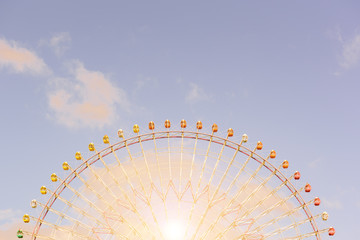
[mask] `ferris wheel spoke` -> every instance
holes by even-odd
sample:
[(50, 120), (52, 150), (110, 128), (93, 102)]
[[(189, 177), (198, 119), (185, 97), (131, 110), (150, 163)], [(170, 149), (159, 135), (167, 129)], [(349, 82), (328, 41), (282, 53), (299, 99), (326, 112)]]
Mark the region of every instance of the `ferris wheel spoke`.
[[(116, 153), (116, 151), (112, 149), (114, 145), (110, 145), (110, 142), (109, 144), (111, 148), (113, 154), (116, 159), (117, 162), (121, 169), (123, 174), (124, 174), (127, 184), (130, 186), (131, 190), (134, 194), (137, 192), (135, 188), (132, 183), (131, 184), (130, 178), (123, 166), (123, 165), (120, 160)], [(126, 141), (124, 139), (124, 146), (127, 148), (129, 156), (131, 160), (131, 162), (133, 162), (132, 157), (127, 145)], [(137, 176), (140, 180), (141, 182), (141, 179), (138, 172), (137, 171), (135, 166), (133, 163), (133, 169), (134, 167)], [(146, 194), (145, 190), (144, 193)], [(127, 197), (127, 198), (131, 199), (128, 197)], [(144, 191), (144, 188), (143, 189)]]
[[(200, 222), (200, 224), (202, 224), (208, 212), (212, 206), (214, 199), (216, 196), (218, 192), (230, 169), (239, 151), (240, 147), (242, 143), (242, 141), (235, 152), (233, 156), (228, 165), (226, 170), (224, 172), (219, 183), (216, 188), (212, 196), (208, 206), (204, 215), (203, 214), (203, 218)], [(205, 231), (205, 232), (201, 238), (200, 236), (200, 239), (204, 239), (210, 231)], [(225, 194), (227, 194), (226, 192)]]
[[(105, 223), (101, 222), (98, 218), (94, 217), (87, 213), (89, 211), (85, 211), (81, 208), (76, 206), (72, 203), (58, 195), (53, 192), (49, 189), (48, 190), (49, 192), (56, 195), (55, 196), (55, 197), (60, 199), (63, 202), (68, 205), (69, 208), (76, 210), (83, 216), (88, 218), (92, 220), (97, 222), (98, 224), (102, 226), (101, 229), (110, 229), (108, 230), (116, 235), (120, 235), (115, 231), (114, 230), (109, 223)], [(101, 210), (96, 207), (93, 209), (96, 210), (102, 217), (106, 218), (106, 212), (101, 211)], [(130, 223), (125, 220), (123, 220), (131, 229), (136, 230)], [(50, 207), (46, 206), (43, 207), (51, 211), (52, 210), (54, 210)], [(141, 234), (137, 232), (137, 233), (141, 235)], [(122, 236), (121, 233), (120, 236)], [(64, 216), (59, 216), (62, 217)], [(99, 229), (101, 228), (96, 228)]]
[(150, 183), (154, 183), (153, 182), (151, 174), (149, 167), (148, 161), (143, 147), (142, 141), (140, 136), (138, 137), (141, 150), (143, 158), (144, 158), (145, 163), (147, 171), (148, 176), (150, 181)]
[(249, 202), (265, 185), (270, 181), (272, 177), (276, 175), (276, 170), (272, 172), (271, 173), (271, 174), (256, 187), (245, 200), (243, 200), (240, 204), (243, 206)]
[[(87, 161), (84, 161), (84, 162), (89, 170), (90, 170), (97, 180), (100, 181), (105, 188), (116, 201), (117, 201), (118, 198), (116, 196), (105, 183), (102, 179), (100, 175), (96, 173), (96, 171), (92, 169), (91, 165), (89, 165)], [(104, 199), (100, 194), (96, 193), (95, 195), (112, 211), (114, 212), (116, 211), (113, 206)], [(129, 223), (126, 221), (125, 221), (132, 230), (133, 228), (133, 226)], [(91, 188), (88, 183), (84, 184), (89, 188)], [(101, 155), (97, 152), (98, 155), (100, 159), (102, 159)], [(105, 226), (111, 229), (111, 228), (109, 224), (108, 224)], [(100, 212), (102, 216), (106, 213), (103, 212)], [(84, 180), (82, 177), (81, 180), (82, 178), (84, 182)], [(105, 162), (103, 161), (102, 161), (103, 163)]]
[[(160, 162), (158, 154), (158, 150), (155, 137), (155, 135), (153, 132), (153, 138), (155, 154), (156, 158), (156, 162), (158, 169), (158, 173), (160, 184), (160, 191), (157, 191), (158, 195), (159, 194), (164, 206), (165, 216), (166, 220), (168, 220), (168, 212), (165, 200), (164, 188), (163, 183), (163, 179), (160, 166)], [(155, 187), (154, 188), (157, 190)]]
[[(226, 141), (228, 137), (227, 136), (223, 143), (219, 155), (218, 153), (218, 157), (216, 161), (215, 166), (212, 172), (208, 182), (206, 186), (209, 187), (210, 187), (212, 180), (215, 174), (215, 172), (220, 160), (226, 144)], [(198, 223), (194, 233), (191, 238), (193, 240), (196, 236), (197, 235), (200, 228), (204, 220), (206, 215), (210, 208), (210, 202), (209, 202), (206, 209), (204, 214), (202, 214), (200, 222)], [(207, 157), (204, 159), (204, 163), (206, 161)], [(202, 169), (202, 174), (204, 173), (204, 169)], [(212, 142), (209, 142), (209, 147), (211, 143)], [(195, 150), (194, 148), (194, 152), (195, 154)], [(208, 156), (208, 153), (207, 154)]]
[[(103, 210), (99, 209), (95, 204), (82, 194), (78, 191), (72, 187), (65, 181), (58, 177), (59, 180), (64, 184), (66, 188), (70, 190), (78, 197), (84, 201), (93, 209), (98, 213), (101, 215), (103, 215)], [(96, 192), (87, 184), (86, 183), (86, 187), (97, 196), (99, 200), (103, 200), (102, 199), (101, 195), (100, 195)]]
[(252, 153), (251, 151), (251, 153), (245, 161), (240, 169), (228, 187), (225, 192), (225, 194), (229, 193), (230, 191), (236, 183), (238, 180), (238, 179), (240, 176), (244, 171), (246, 167), (250, 160), (251, 158), (252, 160), (253, 152), (254, 154), (256, 147)]
[[(96, 173), (96, 172), (87, 161), (84, 161), (87, 167), (94, 176), (102, 185), (109, 194), (110, 194), (116, 201), (117, 197), (114, 193), (107, 185), (104, 181), (99, 174)], [(110, 204), (107, 205), (111, 206)], [(112, 206), (111, 208), (113, 209)]]
[(121, 169), (126, 179), (127, 184), (129, 185), (133, 193), (134, 191), (135, 193), (135, 188), (131, 182), (130, 179), (129, 175), (128, 175), (123, 166), (123, 165), (117, 155), (115, 150), (113, 150), (113, 146), (111, 147), (114, 157), (115, 157), (117, 162)]
[(222, 145), (221, 149), (216, 162), (210, 177), (207, 185), (210, 186), (212, 182), (214, 176), (221, 158), (226, 145), (226, 142), (228, 138), (227, 136), (225, 141), (224, 139), (224, 141)]
[[(144, 221), (141, 216), (138, 212), (135, 205), (134, 204), (131, 200), (127, 193), (126, 192), (121, 186), (121, 185), (112, 173), (112, 172), (99, 153), (95, 150), (97, 154), (98, 154), (101, 161), (107, 170), (108, 174), (110, 175), (112, 179), (123, 195), (129, 203), (131, 207), (131, 210), (137, 214), (138, 214), (138, 217), (140, 217), (141, 221), (145, 222)], [(116, 198), (117, 202), (119, 198)], [(147, 170), (149, 171), (148, 167)], [(135, 193), (135, 191), (132, 192)], [(140, 138), (139, 139), (141, 142)]]
[[(226, 233), (235, 228), (242, 225), (248, 226), (244, 233), (241, 235), (245, 236), (249, 236), (250, 239), (254, 239), (251, 237), (253, 237), (259, 234), (248, 234), (248, 232), (251, 228), (254, 223), (254, 219), (243, 219), (235, 221), (234, 221), (229, 224), (227, 228), (226, 228), (218, 234), (215, 238), (216, 239), (222, 239), (226, 234)], [(238, 237), (237, 239), (239, 239)]]
[[(285, 178), (285, 180), (281, 182), (281, 184), (273, 189), (271, 192), (264, 197), (252, 208), (244, 213), (245, 214), (241, 216), (243, 217), (247, 217), (250, 214), (260, 206), (268, 199), (273, 196), (276, 193), (289, 182), (289, 179)], [(278, 169), (283, 165), (280, 165), (280, 167), (274, 170), (266, 180), (261, 183), (261, 188), (265, 185), (266, 185), (267, 181), (268, 183), (272, 177), (276, 175), (276, 174), (279, 170)], [(280, 201), (281, 204), (287, 201), (288, 200), (286, 197), (286, 201)], [(290, 197), (295, 195), (291, 194)], [(259, 191), (260, 189), (260, 188), (258, 189)], [(301, 189), (300, 192), (302, 191)]]
[[(49, 189), (48, 190), (49, 192), (54, 195), (56, 199), (58, 199), (62, 202), (66, 204), (69, 208), (73, 209), (83, 216), (84, 216), (95, 221), (99, 224), (106, 226), (106, 224), (102, 222), (97, 218), (91, 215), (86, 211), (82, 208), (78, 206), (77, 206), (73, 203), (62, 197), (60, 195), (53, 192)], [(46, 208), (49, 208), (49, 206), (46, 206)]]
[(171, 165), (172, 167), (171, 160), (171, 154), (170, 139), (170, 134), (168, 131), (167, 136), (167, 141), (168, 139), (167, 144), (168, 159), (169, 171), (170, 181), (172, 181), (172, 169)]
[[(69, 166), (70, 170), (74, 173), (77, 178), (83, 183), (86, 188), (96, 196), (99, 200), (104, 201), (105, 201), (101, 195), (89, 185), (89, 183), (83, 178), (82, 178), (78, 172), (70, 167), (70, 164)], [(106, 202), (103, 202), (107, 205), (110, 205)], [(68, 186), (70, 186), (69, 183)], [(92, 202), (91, 204), (93, 205)], [(83, 163), (85, 163), (84, 161)]]
[[(184, 142), (184, 133), (181, 133), (181, 138), (180, 155), (180, 159), (179, 176), (179, 184), (178, 191), (180, 194), (181, 196), (182, 188), (182, 178), (183, 164), (183, 160)], [(180, 216), (181, 206), (181, 198), (182, 197), (178, 198), (178, 216)]]
[(93, 229), (92, 228), (92, 227), (87, 224), (84, 223), (76, 219), (55, 209), (51, 207), (47, 207), (46, 205), (41, 203), (42, 202), (36, 202), (42, 207), (47, 209), (58, 216), (67, 220), (77, 225), (80, 225), (89, 230)]
[[(127, 141), (125, 139), (124, 143), (126, 148), (131, 162), (136, 175), (139, 180), (140, 184), (141, 187), (144, 194), (146, 198), (147, 199), (148, 199), (148, 195), (143, 183), (142, 179), (138, 171), (133, 158), (128, 145)], [(134, 190), (135, 192), (135, 189)]]
[[(112, 234), (116, 236), (121, 236), (119, 237), (124, 238), (125, 237), (121, 234), (117, 233), (111, 226), (108, 222), (106, 223), (101, 222), (98, 218), (95, 217), (90, 215), (87, 211), (82, 210), (80, 207), (76, 207), (73, 203), (71, 203), (67, 200), (57, 195), (56, 197), (60, 199), (63, 202), (67, 204), (69, 208), (79, 211), (80, 209), (80, 214), (98, 223), (101, 227), (92, 227), (92, 230), (95, 234), (95, 229), (108, 229)], [(103, 211), (98, 208), (92, 204), (92, 208), (100, 214), (100, 216), (104, 217), (106, 220), (106, 212)], [(136, 230), (130, 223), (125, 220), (122, 221), (127, 224), (130, 228)], [(50, 211), (55, 210), (49, 207), (45, 206), (43, 207), (50, 210)], [(76, 220), (75, 224), (79, 224), (79, 220)], [(60, 215), (56, 214), (62, 218), (66, 216), (64, 216)], [(52, 191), (48, 189), (50, 193)], [(66, 219), (70, 221), (72, 220), (68, 219)]]
[[(209, 155), (210, 147), (212, 142), (213, 136), (210, 136), (209, 143), (207, 148), (206, 155), (205, 155), (201, 170), (200, 176), (197, 184), (195, 196), (195, 198), (193, 199), (197, 200), (203, 176), (205, 172), (206, 163)], [(195, 204), (195, 202), (193, 205), (194, 208)], [(191, 179), (190, 177), (189, 181)]]
[[(203, 164), (203, 167), (200, 174), (200, 178), (198, 182), (198, 184), (195, 195), (192, 193), (193, 199), (192, 206), (190, 211), (184, 236), (187, 236), (192, 218), (193, 213), (196, 203), (198, 195), (199, 188), (200, 190), (201, 179), (204, 173), (205, 166)], [(197, 132), (195, 136), (195, 140), (194, 147), (192, 153), (192, 158), (190, 172), (188, 182), (189, 186), (191, 189), (192, 191), (192, 185), (191, 183), (193, 171), (195, 163), (195, 159), (198, 139), (199, 133), (198, 129)], [(206, 163), (206, 160), (208, 156), (209, 151), (209, 146), (208, 149), (204, 160)], [(210, 146), (212, 137), (210, 137), (209, 145)]]
[[(258, 232), (269, 226), (270, 226), (275, 223), (299, 211), (303, 210), (304, 207), (309, 205), (313, 203), (314, 201), (315, 200), (311, 200), (303, 205), (301, 205), (295, 208), (289, 210), (281, 215), (274, 218), (269, 221), (262, 224), (253, 230)], [(322, 215), (317, 215), (319, 216), (316, 216), (313, 218), (317, 218)], [(281, 205), (276, 204), (279, 206)]]
[[(255, 228), (250, 232), (249, 231), (251, 227), (251, 224), (245, 233), (244, 232), (244, 236), (247, 235), (254, 235), (254, 236), (259, 233), (264, 229), (269, 226), (271, 226), (276, 223), (280, 220), (286, 217), (288, 217), (296, 212), (301, 210), (306, 206), (307, 206), (315, 201), (311, 200), (303, 205), (299, 206), (296, 208), (288, 210), (288, 211), (281, 215), (274, 218), (267, 222), (262, 224), (259, 226)], [(230, 230), (235, 228), (239, 224), (235, 224), (235, 222), (233, 222), (229, 227), (219, 234), (217, 238), (216, 239), (220, 238), (226, 234), (226, 232), (230, 231)], [(249, 214), (246, 214), (239, 216), (238, 219), (246, 219), (248, 215)], [(281, 205), (286, 201), (282, 201), (277, 204), (273, 205), (276, 207)], [(251, 218), (252, 223), (254, 223), (260, 218)], [(318, 215), (313, 218), (315, 219), (321, 216), (322, 215)], [(266, 211), (268, 215), (271, 211)], [(294, 195), (289, 196), (293, 198)], [(272, 211), (274, 208), (271, 208)], [(292, 227), (296, 227), (298, 226), (294, 226)], [(285, 199), (288, 200), (289, 198)]]
[(199, 130), (197, 130), (195, 137), (194, 145), (192, 153), (192, 158), (190, 172), (189, 177), (189, 181), (191, 181), (192, 177), (195, 164), (195, 161), (197, 146), (199, 134)]
[[(115, 182), (116, 184), (120, 189), (120, 190), (131, 205), (132, 209), (138, 216), (143, 223), (146, 223), (136, 209), (129, 197), (126, 193), (121, 187), (121, 186), (114, 176), (109, 168), (103, 159), (100, 153), (94, 148), (94, 149), (100, 160), (106, 169), (108, 173)], [(95, 172), (87, 162), (85, 162), (87, 166), (91, 171), (96, 178), (100, 181), (105, 188), (117, 202), (118, 198), (105, 183), (102, 179), (100, 175)], [(101, 197), (101, 198), (111, 210), (115, 212), (115, 210), (112, 206), (111, 204), (110, 204)], [(134, 230), (141, 236), (141, 235), (129, 222), (125, 221), (124, 221), (130, 228)], [(147, 226), (148, 231), (151, 233), (150, 228)]]
[[(191, 239), (195, 239), (196, 235), (197, 235), (200, 228), (203, 223), (208, 212), (211, 207), (212, 202), (220, 186), (218, 185), (215, 191), (215, 192), (211, 198), (204, 213), (203, 215), (202, 213), (201, 219), (197, 226), (195, 231)], [(221, 158), (225, 147), (226, 146), (226, 142), (229, 136), (228, 134), (226, 138), (223, 142), (221, 149), (214, 167), (208, 182), (207, 186), (210, 186)], [(231, 165), (237, 153), (236, 151), (231, 162)]]
[[(116, 235), (120, 235), (115, 231), (114, 231), (108, 223), (104, 223), (102, 222), (97, 218), (92, 216), (85, 211), (79, 207), (77, 207), (72, 203), (71, 203), (67, 200), (55, 194), (57, 199), (58, 198), (63, 202), (68, 205), (68, 207), (77, 211), (83, 216), (86, 217), (91, 220), (94, 221), (101, 226), (102, 226), (102, 229), (110, 229), (108, 230)], [(74, 219), (75, 220), (70, 220), (74, 218), (72, 218), (60, 213), (60, 215), (58, 214), (59, 212), (54, 209), (43, 204), (39, 202), (39, 205), (43, 205), (44, 209), (46, 209), (53, 212), (62, 218), (65, 218), (70, 221), (76, 223), (74, 224), (79, 224), (79, 221)], [(128, 224), (131, 229), (134, 229), (133, 226), (126, 221), (123, 221)], [(99, 212), (104, 218), (104, 212), (100, 211)], [(39, 219), (37, 220), (41, 223), (43, 223), (44, 222)], [(49, 192), (54, 194), (49, 188), (48, 190)], [(92, 229), (93, 233), (94, 231), (94, 226)], [(120, 236), (122, 236), (121, 233)]]
[[(295, 196), (296, 196), (297, 193), (293, 192), (295, 193), (293, 193), (284, 199), (283, 199), (270, 207), (266, 209), (261, 213), (257, 216), (254, 218), (257, 220), (261, 219), (261, 218), (266, 216), (279, 207), (284, 204), (288, 201)], [(256, 207), (247, 212), (242, 216), (248, 216), (254, 209), (258, 207), (258, 204)], [(300, 208), (306, 207), (305, 206), (305, 205), (301, 205)]]
[(96, 238), (93, 238), (89, 236), (82, 234), (78, 232), (76, 232), (71, 229), (64, 227), (48, 222), (44, 220), (41, 220), (35, 217), (31, 216), (29, 217), (31, 218), (36, 221), (36, 220), (40, 221), (40, 223), (50, 227), (55, 230), (59, 230), (63, 232), (68, 233), (74, 236), (79, 237), (82, 239), (92, 239), (96, 240)]
[[(296, 191), (290, 193), (290, 195), (279, 201), (275, 204), (265, 210), (256, 217), (254, 218), (258, 219), (268, 214), (279, 206), (285, 203), (298, 194), (304, 190), (304, 186)], [(266, 196), (262, 199), (251, 209), (246, 212), (245, 212), (243, 216), (247, 216), (250, 214), (260, 206), (267, 200), (271, 197), (275, 195), (282, 187), (286, 186), (289, 180), (290, 179), (286, 179), (286, 180), (279, 185), (279, 186), (274, 189)]]
[[(256, 222), (260, 219), (264, 217), (269, 215), (273, 211), (287, 202), (297, 194), (303, 190), (303, 188), (298, 191), (292, 193), (288, 196), (286, 198), (282, 199), (256, 216), (253, 217)], [(265, 197), (263, 200), (258, 202), (255, 207), (245, 212), (241, 217), (244, 218), (248, 216), (256, 209), (260, 206), (262, 205), (265, 200)], [(267, 223), (265, 223), (261, 225), (253, 229), (253, 230), (258, 232), (265, 228), (267, 225), (268, 227)], [(266, 198), (267, 199), (271, 196), (273, 196), (281, 187), (281, 186), (285, 184), (286, 183), (281, 184), (278, 188), (273, 190)], [(268, 222), (276, 223), (284, 217), (281, 215), (272, 219)], [(283, 215), (288, 217), (292, 214), (291, 210), (287, 210), (289, 211), (283, 214)], [(298, 210), (301, 210), (307, 205), (305, 204), (298, 207)], [(295, 228), (298, 232), (298, 229), (296, 225)], [(314, 201), (311, 201), (307, 204), (309, 204)]]
[[(269, 233), (264, 234), (264, 239), (266, 239), (273, 236), (281, 234), (287, 231), (292, 229), (296, 226), (299, 226), (309, 222), (313, 220), (313, 218), (307, 218), (300, 221), (296, 222), (293, 223), (283, 227), (275, 230)], [(298, 238), (300, 238), (300, 236), (295, 236)]]
[[(157, 219), (148, 194), (144, 186), (143, 182), (139, 173), (135, 165), (135, 163), (130, 151), (130, 150), (126, 141), (124, 141), (129, 157), (136, 175), (139, 180), (142, 190), (145, 196), (147, 206), (148, 206), (151, 212), (153, 220), (154, 220), (161, 236), (163, 238), (162, 232), (159, 226), (158, 220)], [(149, 231), (155, 238), (155, 236), (150, 230), (150, 228), (149, 227)], [(150, 186), (151, 188), (151, 184), (150, 182)], [(152, 191), (151, 189), (150, 187), (150, 191)], [(145, 224), (147, 225), (146, 221)]]
[[(275, 169), (270, 175), (257, 186), (247, 198), (240, 203), (240, 206), (244, 206), (261, 190), (270, 180), (270, 179), (276, 175), (277, 169)], [(252, 209), (247, 210), (244, 214), (239, 217), (244, 218), (245, 218), (251, 214), (252, 212), (263, 204), (263, 202), (275, 194), (277, 191), (272, 191), (265, 196), (258, 202), (256, 204)], [(281, 185), (280, 189), (283, 185)]]
[(296, 236), (288, 237), (285, 239), (289, 240), (287, 239), (291, 240), (293, 239), (295, 240), (308, 238), (314, 236), (318, 236), (320, 234), (328, 231), (328, 229), (323, 229), (325, 230), (321, 230), (314, 232), (307, 233), (305, 234), (300, 234)]
[[(113, 207), (97, 192), (75, 171), (69, 166), (70, 168), (75, 174), (84, 184), (92, 193), (110, 209), (113, 211), (115, 211)], [(82, 199), (87, 202), (89, 203), (90, 207), (91, 207), (100, 214), (100, 216), (107, 218), (106, 217), (106, 212), (100, 209), (91, 202), (92, 201), (87, 200), (87, 198), (83, 197)], [(100, 222), (97, 218), (93, 217), (88, 214), (85, 215), (90, 218), (91, 218), (96, 221), (99, 225), (103, 226), (103, 228), (107, 228), (110, 229), (111, 232), (115, 232), (114, 231), (110, 226), (108, 223), (104, 223)], [(82, 194), (81, 194), (67, 184), (66, 186), (67, 186), (71, 191), (72, 188), (74, 192), (76, 196), (82, 196)], [(134, 229), (133, 226), (126, 221), (123, 221), (128, 224), (128, 226), (132, 229)], [(70, 205), (66, 204), (71, 208), (73, 208), (73, 204)], [(134, 230), (138, 233), (136, 234), (142, 235), (136, 231), (136, 229)], [(85, 214), (80, 213), (83, 215)], [(76, 208), (79, 209), (79, 207)]]
[[(218, 223), (223, 217), (226, 212), (227, 211), (228, 211), (233, 204), (239, 197), (247, 187), (251, 180), (255, 178), (255, 177), (263, 166), (264, 166), (269, 156), (259, 165), (259, 166), (247, 180), (238, 191), (230, 200), (226, 207), (222, 210), (222, 212), (218, 214), (218, 216), (214, 222), (208, 227), (204, 234), (206, 235), (211, 232)], [(237, 180), (235, 180), (239, 175), (239, 173), (233, 180), (233, 182)], [(251, 155), (250, 155), (249, 158), (253, 156)], [(233, 186), (233, 184), (230, 185)], [(230, 190), (229, 187), (228, 190)], [(228, 192), (224, 193), (227, 194), (227, 193)]]
[[(242, 166), (228, 187), (224, 194), (227, 195), (232, 188), (235, 184), (237, 180), (240, 176), (244, 170), (252, 156), (254, 151), (255, 153), (256, 147), (252, 153), (251, 151), (251, 153), (243, 164)], [(231, 210), (227, 209), (222, 213), (220, 214), (225, 214)], [(211, 225), (207, 232), (210, 232), (212, 230), (213, 226)], [(208, 146), (208, 150), (209, 150), (211, 141), (211, 138)], [(204, 171), (205, 165), (205, 160), (204, 163), (202, 172)]]
[(37, 238), (39, 239), (52, 240), (56, 240), (56, 239), (50, 236), (40, 235), (42, 234), (37, 234), (24, 230), (21, 231), (25, 234), (23, 235), (31, 236), (37, 239)]
[[(137, 216), (145, 227), (145, 228), (151, 235), (155, 237), (154, 233), (152, 232), (151, 231), (149, 226), (146, 221), (145, 221), (128, 195), (120, 186), (122, 185), (120, 184), (118, 184), (118, 185), (124, 196), (131, 206), (132, 209), (131, 209)], [(125, 176), (127, 182), (130, 187), (132, 192), (133, 192), (134, 196), (137, 196), (137, 192), (136, 190), (130, 181), (130, 178), (123, 167), (117, 155), (113, 149), (113, 145), (110, 145), (114, 156), (116, 158), (117, 162)], [(129, 151), (130, 158), (132, 159), (131, 154)], [(148, 206), (150, 202), (148, 200), (147, 202)], [(125, 145), (126, 147), (126, 143), (124, 143)]]
[[(140, 135), (139, 137), (139, 142), (141, 149), (142, 154), (145, 162), (148, 175), (148, 176), (150, 180), (150, 190), (152, 193), (152, 186), (154, 186), (154, 185), (150, 171), (148, 163), (144, 149), (142, 143)], [(157, 227), (162, 238), (164, 238), (160, 226), (153, 208), (151, 202), (151, 194), (149, 198), (147, 195), (146, 199), (147, 197), (148, 204), (152, 213), (152, 215)], [(144, 192), (145, 194), (146, 197), (146, 192)], [(143, 189), (144, 191), (144, 188)]]

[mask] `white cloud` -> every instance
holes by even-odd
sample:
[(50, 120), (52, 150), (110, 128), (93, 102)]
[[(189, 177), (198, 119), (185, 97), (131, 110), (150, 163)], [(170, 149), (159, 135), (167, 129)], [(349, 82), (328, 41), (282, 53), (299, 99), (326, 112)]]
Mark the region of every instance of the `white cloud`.
[(6, 210), (0, 210), (0, 215), (1, 217), (3, 213), (7, 214), (11, 214), (10, 215), (6, 222), (0, 225), (0, 239), (4, 240), (7, 239), (16, 239), (16, 234), (19, 229), (20, 228), (25, 231), (30, 232), (32, 231), (32, 225), (26, 224), (23, 223), (21, 215), (23, 214), (20, 210), (16, 210), (8, 209)]
[(343, 43), (342, 60), (341, 58), (340, 64), (342, 67), (348, 69), (355, 66), (359, 63), (360, 59), (360, 33), (353, 38), (348, 41), (344, 42)]
[(10, 218), (10, 220), (19, 216), (20, 212), (19, 210), (7, 209), (5, 209), (1, 210), (0, 208), (0, 221), (9, 220)]
[(22, 211), (18, 210), (10, 209), (0, 209), (0, 239), (12, 239), (12, 236), (14, 236), (16, 232), (16, 228), (20, 226)]
[[(0, 39), (0, 68), (6, 67), (17, 73), (23, 73), (46, 74), (50, 79), (48, 80), (52, 88), (47, 94), (51, 111), (48, 115), (57, 122), (68, 127), (101, 127), (113, 123), (120, 115), (117, 110), (130, 113), (130, 103), (124, 90), (114, 85), (102, 72), (96, 71), (91, 71), (85, 68), (81, 62), (73, 60), (69, 66), (70, 78), (64, 78), (56, 77), (44, 61), (33, 52), (25, 48), (21, 47), (14, 41), (10, 42), (5, 39)], [(52, 47), (56, 54), (62, 54), (66, 49), (66, 44), (71, 41), (69, 33), (59, 33), (54, 35), (51, 39), (42, 43)], [(147, 81), (137, 83), (140, 88), (147, 83)]]
[(139, 79), (135, 81), (135, 91), (142, 89), (146, 87), (150, 87), (157, 86), (158, 84), (158, 80), (156, 78), (146, 77), (140, 75), (138, 78)]
[(49, 105), (54, 114), (53, 116), (59, 123), (68, 127), (101, 127), (113, 123), (117, 116), (117, 105), (121, 110), (129, 112), (130, 110), (130, 104), (127, 98), (126, 92), (122, 89), (115, 86), (100, 72), (87, 70), (82, 63), (75, 61), (71, 69), (72, 79), (59, 78), (54, 80), (55, 89), (49, 93)]
[(313, 168), (311, 169), (317, 168), (320, 163), (322, 162), (322, 158), (320, 157), (312, 161), (307, 164), (309, 168)]
[(69, 49), (69, 45), (71, 41), (71, 38), (69, 33), (65, 32), (60, 32), (62, 33), (57, 33), (53, 35), (51, 39), (49, 40), (48, 45), (53, 48), (54, 51), (57, 56), (59, 56), (63, 55), (64, 52)]
[(190, 89), (186, 96), (186, 102), (191, 103), (199, 101), (209, 100), (210, 98), (201, 87), (194, 83), (190, 83)]
[(18, 73), (24, 73), (45, 74), (50, 73), (48, 68), (42, 59), (38, 57), (35, 53), (25, 48), (19, 47), (15, 41), (10, 42), (4, 39), (0, 39), (0, 67), (7, 67), (13, 70)]

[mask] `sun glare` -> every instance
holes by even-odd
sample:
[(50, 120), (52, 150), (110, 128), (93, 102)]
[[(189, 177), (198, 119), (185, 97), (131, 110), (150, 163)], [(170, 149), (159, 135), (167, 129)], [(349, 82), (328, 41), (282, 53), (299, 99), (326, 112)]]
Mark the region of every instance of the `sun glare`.
[(166, 240), (182, 240), (184, 236), (185, 232), (185, 227), (183, 223), (181, 221), (177, 220), (170, 220), (165, 224), (164, 229), (164, 236)]

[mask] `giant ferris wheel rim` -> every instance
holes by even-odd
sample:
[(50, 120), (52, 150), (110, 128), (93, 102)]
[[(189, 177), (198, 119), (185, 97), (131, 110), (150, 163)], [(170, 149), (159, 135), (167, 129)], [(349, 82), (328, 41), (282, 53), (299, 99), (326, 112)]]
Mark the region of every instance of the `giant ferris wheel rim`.
[[(274, 171), (277, 178), (285, 184), (290, 192), (294, 194), (298, 202), (303, 208), (306, 215), (309, 219), (312, 227), (315, 233), (319, 233), (319, 230), (310, 209), (300, 194), (297, 194), (297, 190), (287, 177), (276, 167), (268, 161), (269, 157), (265, 158), (256, 153), (256, 148), (252, 150), (242, 145), (242, 141), (239, 143), (232, 141), (227, 137), (225, 138), (217, 135), (200, 132), (199, 129), (196, 131), (180, 130), (154, 131), (142, 134), (137, 133), (137, 135), (119, 141), (106, 147), (99, 151), (95, 150), (95, 154), (94, 154), (85, 160), (78, 166), (74, 169), (70, 168), (71, 172), (67, 177), (63, 179), (61, 183), (52, 194), (43, 209), (38, 219), (33, 232), (34, 239), (35, 239), (46, 216), (49, 210), (60, 195), (75, 178), (90, 166), (109, 154), (120, 150), (126, 147), (144, 142), (154, 140), (177, 138), (194, 139), (205, 141), (210, 141), (219, 145), (222, 145), (246, 155), (260, 164), (264, 164), (265, 168), (272, 172)], [(320, 234), (316, 234), (316, 239), (321, 239)]]

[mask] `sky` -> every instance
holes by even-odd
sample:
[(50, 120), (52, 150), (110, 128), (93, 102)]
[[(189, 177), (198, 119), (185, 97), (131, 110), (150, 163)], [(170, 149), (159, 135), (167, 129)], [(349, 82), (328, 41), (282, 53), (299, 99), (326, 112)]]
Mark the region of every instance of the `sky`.
[(248, 134), (250, 142), (262, 141), (269, 149), (277, 149), (278, 159), (288, 159), (292, 170), (300, 170), (303, 178), (312, 185), (314, 191), (322, 200), (322, 207), (330, 214), (328, 226), (334, 226), (337, 232), (333, 239), (354, 239), (360, 226), (360, 188), (358, 175), (360, 164), (357, 153), (360, 130), (360, 93), (360, 3), (356, 1), (317, 0), (310, 3), (302, 1), (98, 1), (35, 1), (1, 1), (0, 6), (0, 143), (2, 147), (0, 177), (0, 239), (16, 239), (13, 233), (22, 217), (29, 209), (30, 200), (39, 196), (39, 187), (47, 183), (52, 172), (61, 170), (61, 162), (73, 160), (75, 151), (86, 151), (89, 142), (101, 143), (103, 134), (115, 136), (118, 128), (130, 131), (135, 122), (145, 129), (149, 120), (160, 126), (167, 118), (175, 125), (185, 118), (191, 130), (199, 119), (209, 128), (215, 121), (221, 129), (233, 128), (236, 135)]

